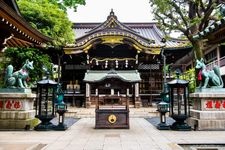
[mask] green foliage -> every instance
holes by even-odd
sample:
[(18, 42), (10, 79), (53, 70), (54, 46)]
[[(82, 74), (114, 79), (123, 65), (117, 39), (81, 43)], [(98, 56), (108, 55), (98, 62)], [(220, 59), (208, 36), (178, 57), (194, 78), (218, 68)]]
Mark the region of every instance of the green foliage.
[(30, 74), (31, 83), (35, 82), (41, 79), (43, 74), (43, 68), (42, 70), (43, 65), (47, 66), (49, 69), (51, 66), (51, 60), (49, 56), (44, 54), (40, 51), (38, 49), (32, 48), (7, 48), (4, 53), (5, 57), (10, 59), (10, 62), (6, 63), (5, 66), (5, 67), (9, 65), (9, 63), (14, 66), (14, 71), (15, 71), (21, 68), (24, 63), (25, 63), (26, 59), (29, 59), (30, 61), (34, 61), (34, 70), (31, 71)]
[(55, 46), (59, 46), (74, 42), (74, 34), (72, 28), (72, 22), (70, 22), (65, 11), (59, 9), (58, 5), (54, 4), (55, 3), (50, 3), (50, 0), (18, 0), (18, 5), (23, 16), (33, 27), (37, 29), (44, 34), (53, 38), (53, 45)]
[(68, 9), (66, 8), (73, 8), (75, 12), (77, 9), (78, 5), (85, 5), (85, 0), (51, 0), (49, 1), (56, 4), (60, 7), (59, 8), (65, 11)]
[(209, 24), (209, 20), (215, 20), (216, 18), (215, 13), (216, 15), (219, 10), (215, 8), (217, 7), (217, 2), (213, 0), (214, 1), (196, 0), (177, 1), (171, 0), (150, 0), (150, 3), (153, 8), (153, 12), (155, 16), (155, 19), (159, 21), (162, 24), (165, 29), (170, 30), (176, 30), (180, 31), (184, 33), (184, 35), (195, 34), (196, 30), (202, 31)]
[(196, 84), (195, 72), (195, 68), (191, 68), (193, 69), (190, 69), (180, 76), (180, 78), (185, 80), (189, 81), (189, 92), (191, 93), (195, 92)]
[(4, 83), (5, 71), (5, 64), (8, 64), (9, 60), (8, 58), (4, 57), (4, 56), (3, 52), (0, 57), (1, 57), (0, 70), (0, 87), (3, 87)]
[(218, 15), (219, 9), (217, 8), (218, 4), (217, 0), (206, 1), (208, 0), (151, 0), (149, 1), (153, 9), (154, 18), (158, 21), (164, 31), (179, 31), (185, 35), (189, 40), (192, 44), (195, 52), (196, 54), (196, 58), (203, 58), (202, 47), (201, 49), (202, 44), (200, 43), (201, 41), (196, 42), (193, 38), (193, 35), (197, 34), (197, 33), (202, 31), (213, 21), (218, 20), (220, 16)]

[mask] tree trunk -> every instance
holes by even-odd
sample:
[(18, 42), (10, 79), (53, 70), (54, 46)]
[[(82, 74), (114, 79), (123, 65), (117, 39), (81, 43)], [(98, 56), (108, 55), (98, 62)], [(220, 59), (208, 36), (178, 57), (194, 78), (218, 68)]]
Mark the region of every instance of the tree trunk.
[(193, 48), (195, 59), (201, 60), (199, 59), (204, 58), (203, 49), (203, 41), (202, 40), (198, 40), (196, 41), (192, 41)]

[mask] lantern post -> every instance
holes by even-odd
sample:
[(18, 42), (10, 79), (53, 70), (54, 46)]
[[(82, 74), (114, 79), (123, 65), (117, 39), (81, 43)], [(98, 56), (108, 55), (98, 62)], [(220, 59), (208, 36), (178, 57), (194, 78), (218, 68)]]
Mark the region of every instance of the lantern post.
[(166, 57), (164, 53), (164, 48), (166, 45), (165, 46), (166, 40), (164, 37), (161, 41), (163, 44), (164, 42), (164, 46), (162, 47), (161, 54), (163, 61), (163, 88), (161, 94), (161, 101), (157, 106), (157, 111), (159, 111), (160, 115), (160, 122), (157, 126), (158, 129), (161, 130), (166, 130), (170, 129), (169, 125), (166, 124), (166, 113), (169, 112), (169, 104), (167, 103), (168, 101), (168, 93), (166, 81)]

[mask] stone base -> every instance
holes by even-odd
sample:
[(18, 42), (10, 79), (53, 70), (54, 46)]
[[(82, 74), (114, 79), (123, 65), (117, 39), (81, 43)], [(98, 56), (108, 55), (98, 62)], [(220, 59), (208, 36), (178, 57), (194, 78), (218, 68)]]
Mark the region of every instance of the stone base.
[(212, 88), (214, 87), (210, 88), (197, 88), (195, 89), (195, 93), (224, 93), (225, 92), (225, 88), (216, 87)]
[(135, 101), (135, 108), (140, 108), (141, 106), (141, 102), (139, 101)]
[[(35, 110), (33, 109), (35, 97), (36, 97), (36, 94), (32, 94), (31, 92), (26, 92), (28, 93), (21, 91), (22, 92), (12, 93), (14, 92), (2, 93), (0, 91), (0, 130), (10, 130), (8, 129), (15, 130), (24, 129), (26, 130), (34, 128), (35, 124), (36, 126), (38, 122), (38, 119), (35, 119)], [(5, 88), (3, 91), (7, 91)]]
[(225, 130), (225, 111), (205, 111), (195, 110), (191, 110), (191, 112), (190, 112), (192, 117), (188, 119), (188, 124), (195, 130)]
[(1, 119), (0, 122), (0, 130), (29, 130), (34, 128), (38, 123), (38, 119), (34, 118), (30, 118), (32, 119), (20, 120), (4, 119), (5, 120)]
[(193, 118), (204, 120), (225, 120), (225, 111), (206, 111), (196, 110), (192, 110), (191, 109), (190, 114)]
[(91, 106), (91, 102), (90, 101), (86, 101), (86, 105), (85, 106), (86, 108), (90, 108)]
[(202, 120), (194, 118), (192, 118), (192, 117), (188, 119), (188, 124), (195, 130), (199, 130), (218, 131), (225, 130), (225, 120)]
[(35, 110), (29, 110), (25, 111), (0, 111), (0, 120), (10, 119), (15, 120), (24, 120), (32, 118), (36, 117), (35, 116)]
[(190, 112), (191, 117), (188, 120), (188, 124), (192, 126), (193, 129), (198, 130), (225, 130), (225, 90), (223, 89), (217, 89), (219, 90), (213, 89), (202, 89), (202, 92), (198, 92), (190, 94), (190, 96), (193, 100), (193, 108)]
[(0, 93), (31, 93), (31, 89), (29, 88), (1, 88), (0, 91)]

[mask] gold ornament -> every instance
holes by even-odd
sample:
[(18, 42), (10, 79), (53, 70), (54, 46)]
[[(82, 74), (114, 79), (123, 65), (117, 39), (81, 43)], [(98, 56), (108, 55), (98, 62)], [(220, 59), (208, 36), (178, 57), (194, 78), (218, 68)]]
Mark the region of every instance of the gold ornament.
[(117, 117), (113, 114), (112, 114), (108, 116), (108, 122), (112, 124), (113, 124), (117, 121)]

